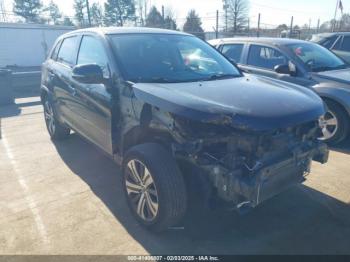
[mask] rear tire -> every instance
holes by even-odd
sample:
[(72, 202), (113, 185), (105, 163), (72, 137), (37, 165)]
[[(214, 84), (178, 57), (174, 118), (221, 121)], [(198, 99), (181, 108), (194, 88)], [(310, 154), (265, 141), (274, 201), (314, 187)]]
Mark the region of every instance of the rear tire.
[[(324, 121), (320, 120), (320, 124), (324, 135), (321, 140), (331, 145), (335, 145), (343, 141), (347, 136), (349, 132), (349, 117), (345, 111), (340, 105), (335, 102), (327, 100), (326, 103), (328, 108), (328, 112), (326, 113)], [(326, 124), (330, 123), (330, 125)]]
[(52, 140), (56, 141), (66, 139), (70, 134), (70, 129), (67, 127), (63, 125), (58, 121), (56, 112), (51, 99), (47, 97), (43, 100), (44, 108), (44, 113), (46, 126), (50, 136)]
[(156, 232), (160, 232), (165, 230), (172, 226), (174, 226), (184, 217), (187, 207), (187, 197), (185, 183), (182, 175), (172, 155), (165, 148), (160, 145), (152, 143), (148, 143), (132, 147), (126, 154), (123, 164), (123, 186), (129, 207), (131, 211), (139, 223), (148, 229)]

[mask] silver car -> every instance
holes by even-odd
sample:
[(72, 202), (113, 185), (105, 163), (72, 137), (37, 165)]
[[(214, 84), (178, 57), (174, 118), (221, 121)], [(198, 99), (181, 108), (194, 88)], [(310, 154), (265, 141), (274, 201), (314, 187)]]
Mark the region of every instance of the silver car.
[(243, 72), (262, 75), (289, 82), (300, 85), (313, 90), (321, 96), (327, 105), (328, 109), (327, 114), (319, 121), (322, 128), (323, 135), (321, 139), (331, 144), (335, 144), (339, 143), (345, 139), (349, 133), (350, 127), (350, 72), (349, 65), (343, 60), (327, 49), (317, 44), (305, 41), (291, 39), (269, 38), (233, 38), (229, 39), (217, 39), (208, 42), (220, 51), (229, 59), (237, 64)]

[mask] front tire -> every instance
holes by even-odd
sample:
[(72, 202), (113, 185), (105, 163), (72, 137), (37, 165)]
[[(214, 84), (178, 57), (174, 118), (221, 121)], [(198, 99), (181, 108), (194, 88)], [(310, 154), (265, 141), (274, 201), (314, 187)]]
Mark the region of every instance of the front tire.
[(64, 126), (57, 120), (57, 116), (54, 109), (52, 101), (47, 96), (43, 102), (44, 106), (44, 113), (46, 126), (50, 136), (52, 140), (61, 140), (65, 139), (69, 136), (70, 132), (70, 129)]
[(163, 147), (157, 144), (151, 143), (136, 146), (128, 151), (123, 162), (123, 186), (130, 210), (140, 224), (149, 229), (156, 232), (164, 231), (170, 227), (175, 225), (184, 217), (187, 206), (187, 197), (185, 183), (181, 173), (172, 155)]
[(349, 120), (348, 116), (341, 106), (336, 103), (332, 101), (326, 101), (327, 106), (328, 110), (325, 116), (320, 119), (320, 126), (322, 130), (323, 136), (319, 139), (331, 145), (335, 145), (343, 141), (347, 136), (349, 132)]

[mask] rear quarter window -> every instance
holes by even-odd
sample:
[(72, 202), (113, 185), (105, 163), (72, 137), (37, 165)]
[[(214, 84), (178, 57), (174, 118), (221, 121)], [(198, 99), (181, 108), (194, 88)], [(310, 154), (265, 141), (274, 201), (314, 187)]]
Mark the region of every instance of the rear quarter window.
[(52, 60), (56, 60), (58, 55), (58, 54), (62, 41), (60, 41), (62, 40), (58, 41), (56, 45), (54, 47), (51, 53), (50, 59), (51, 58)]

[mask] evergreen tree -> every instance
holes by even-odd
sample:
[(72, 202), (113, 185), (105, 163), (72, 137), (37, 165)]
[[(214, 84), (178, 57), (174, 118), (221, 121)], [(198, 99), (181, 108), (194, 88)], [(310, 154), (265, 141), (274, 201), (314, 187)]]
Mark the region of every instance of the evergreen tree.
[(85, 24), (85, 19), (84, 10), (86, 7), (86, 0), (74, 0), (75, 20), (76, 19), (77, 21), (79, 26), (84, 26)]
[(104, 20), (105, 24), (109, 26), (112, 25), (123, 26), (127, 20), (134, 20), (135, 18), (135, 8), (134, 1), (132, 0), (108, 0), (105, 4), (105, 15)]
[(74, 24), (70, 18), (68, 17), (64, 17), (63, 24), (63, 25), (68, 26), (74, 26)]
[(59, 21), (62, 17), (62, 15), (57, 5), (51, 0), (48, 6), (45, 8), (44, 9), (45, 12), (48, 12), (49, 17), (48, 21), (51, 22), (52, 20), (53, 24), (57, 25), (61, 22)]
[(40, 0), (14, 0), (13, 12), (17, 15), (20, 16), (24, 18), (26, 22), (36, 22), (40, 21), (40, 13), (42, 6), (42, 4)]
[(173, 30), (177, 30), (177, 25), (175, 19), (169, 16), (167, 16), (164, 20), (164, 28)]
[(92, 23), (95, 26), (102, 26), (103, 24), (103, 13), (101, 5), (98, 3), (93, 3), (90, 10)]
[(157, 9), (155, 6), (153, 6), (150, 11), (148, 15), (147, 14), (146, 23), (146, 27), (160, 28), (164, 28), (164, 22), (165, 22), (161, 14)]
[(196, 36), (204, 40), (205, 38), (205, 36), (203, 28), (201, 27), (202, 23), (200, 17), (196, 14), (195, 10), (190, 10), (190, 11), (187, 16), (186, 21), (183, 28), (183, 31), (187, 32)]

